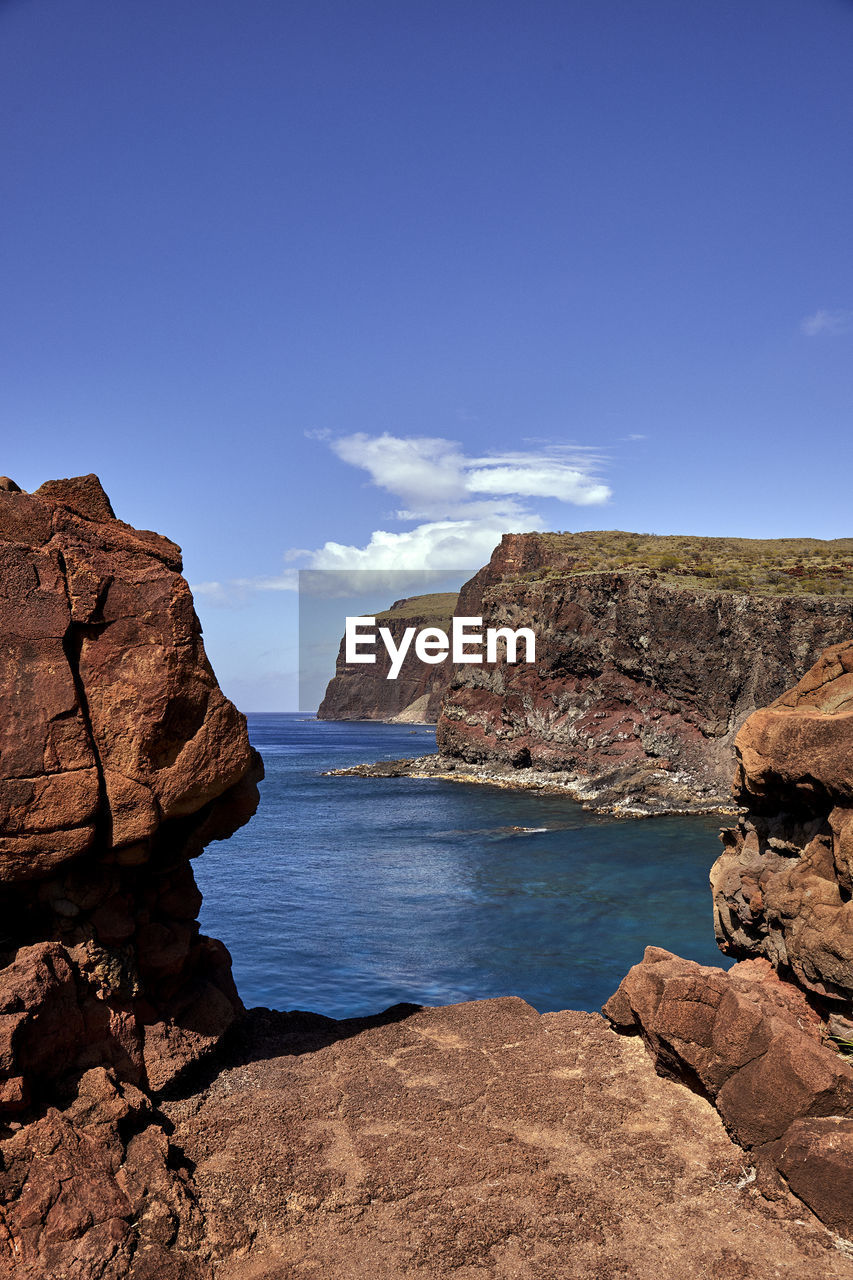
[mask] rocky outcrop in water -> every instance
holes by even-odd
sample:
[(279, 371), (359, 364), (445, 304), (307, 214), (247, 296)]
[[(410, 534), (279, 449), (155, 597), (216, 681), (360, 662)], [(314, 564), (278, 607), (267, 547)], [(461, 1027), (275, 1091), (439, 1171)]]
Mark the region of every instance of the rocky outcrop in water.
[(96, 476), (47, 483), (30, 495), (8, 482), (0, 486), (0, 1119), (13, 1129), (2, 1146), (0, 1189), (8, 1228), (0, 1246), (22, 1268), (54, 1256), (54, 1274), (102, 1274), (84, 1267), (84, 1256), (118, 1259), (111, 1274), (143, 1276), (146, 1256), (157, 1274), (172, 1274), (158, 1253), (177, 1247), (191, 1227), (183, 1181), (171, 1162), (169, 1143), (147, 1100), (211, 1050), (242, 1010), (223, 944), (201, 936), (196, 918), (201, 901), (189, 862), (212, 840), (225, 838), (253, 814), (262, 767), (247, 738), (245, 720), (223, 696), (207, 660), (177, 547), (166, 539), (118, 521)]
[(763, 595), (679, 584), (682, 580), (643, 569), (580, 573), (552, 548), (548, 534), (505, 535), (490, 562), (461, 591), (457, 612), (483, 618), (484, 626), (532, 626), (537, 638), (537, 664), (456, 667), (439, 716), (437, 738), (440, 755), (449, 760), (514, 768), (561, 772), (577, 798), (602, 807), (653, 812), (725, 806), (729, 801), (734, 736), (747, 716), (786, 690), (829, 644), (853, 637), (853, 601), (817, 595)]
[[(387, 648), (379, 641), (374, 649), (377, 661), (372, 664), (348, 664), (342, 639), (336, 665), (336, 673), (330, 682), (317, 713), (318, 720), (373, 720), (406, 723), (435, 723), (450, 674), (448, 661), (430, 666), (418, 660), (411, 645), (396, 679), (388, 679), (391, 663)], [(399, 646), (405, 629), (413, 626), (417, 632), (430, 626), (448, 632), (457, 597), (454, 593), (439, 593), (401, 599), (376, 616), (376, 628), (386, 627), (392, 635), (395, 645)]]
[(783, 1179), (827, 1224), (846, 1237), (853, 1235), (853, 936), (849, 835), (853, 813), (853, 643), (831, 647), (794, 688), (749, 718), (736, 738), (738, 762), (734, 796), (745, 809), (734, 828), (723, 832), (724, 851), (711, 871), (717, 937), (723, 952), (743, 958), (728, 973), (690, 963), (652, 947), (628, 975), (604, 1010), (619, 1029), (640, 1031), (661, 1070), (699, 1084), (714, 1101), (730, 1132)]

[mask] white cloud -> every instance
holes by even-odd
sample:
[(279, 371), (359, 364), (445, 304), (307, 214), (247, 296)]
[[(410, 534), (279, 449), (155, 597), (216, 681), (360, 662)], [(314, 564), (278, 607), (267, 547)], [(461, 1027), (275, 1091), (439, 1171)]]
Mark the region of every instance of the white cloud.
[(331, 447), (338, 457), (349, 464), (367, 471), (373, 483), (420, 509), (434, 508), (443, 511), (465, 498), (464, 468), (466, 460), (455, 443), (441, 438), (423, 437), (396, 437), (387, 433), (372, 437), (363, 432), (332, 440)]
[(853, 311), (847, 310), (835, 310), (819, 309), (813, 314), (804, 318), (801, 322), (800, 329), (805, 336), (814, 337), (822, 334), (837, 335), (848, 331), (853, 323)]
[[(608, 502), (612, 490), (597, 476), (603, 460), (591, 449), (547, 444), (520, 451), (497, 452), (477, 457), (467, 456), (458, 443), (441, 437), (354, 434), (333, 438), (314, 434), (312, 438), (325, 440), (339, 459), (367, 473), (371, 483), (400, 499), (405, 505), (394, 513), (394, 519), (415, 526), (401, 531), (375, 530), (364, 546), (329, 541), (317, 549), (288, 551), (286, 561), (304, 568), (331, 571), (407, 571), (475, 569), (486, 563), (504, 532), (543, 529), (546, 524), (525, 499), (546, 498), (584, 507)], [(194, 590), (212, 604), (236, 603), (251, 591), (292, 590), (298, 586), (295, 568), (276, 576), (199, 584)]]
[[(497, 513), (490, 518), (436, 521), (423, 523), (410, 530), (398, 532), (375, 531), (364, 548), (330, 541), (311, 555), (309, 567), (313, 569), (338, 570), (451, 570), (470, 567), (474, 569), (487, 562), (494, 548), (508, 527)], [(531, 514), (526, 528), (543, 528), (541, 518)]]
[(516, 495), (528, 497), (548, 497), (579, 505), (599, 504), (607, 501), (611, 495), (609, 487), (597, 480), (586, 470), (557, 456), (516, 453), (497, 457), (492, 457), (476, 460), (466, 474), (466, 486), (469, 492), (496, 495)]
[(493, 498), (547, 497), (578, 505), (603, 504), (611, 495), (611, 490), (597, 478), (596, 472), (602, 461), (591, 451), (552, 445), (538, 449), (490, 454), (482, 457), (467, 457), (456, 442), (437, 437), (397, 437), (387, 433), (375, 437), (360, 433), (332, 440), (331, 447), (340, 459), (367, 472), (373, 483), (403, 500), (407, 506), (397, 515), (402, 519), (464, 518), (473, 514), (469, 495), (478, 493)]

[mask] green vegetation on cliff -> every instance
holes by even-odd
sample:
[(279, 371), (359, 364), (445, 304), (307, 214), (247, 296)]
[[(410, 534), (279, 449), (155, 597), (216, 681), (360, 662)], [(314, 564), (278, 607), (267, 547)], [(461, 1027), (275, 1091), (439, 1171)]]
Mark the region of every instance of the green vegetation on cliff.
[(810, 538), (758, 539), (655, 535), (617, 531), (594, 531), (573, 533), (544, 533), (539, 536), (547, 564), (519, 576), (529, 581), (550, 577), (630, 570), (651, 571), (679, 586), (776, 595), (816, 595), (853, 596), (853, 537), (826, 541)]

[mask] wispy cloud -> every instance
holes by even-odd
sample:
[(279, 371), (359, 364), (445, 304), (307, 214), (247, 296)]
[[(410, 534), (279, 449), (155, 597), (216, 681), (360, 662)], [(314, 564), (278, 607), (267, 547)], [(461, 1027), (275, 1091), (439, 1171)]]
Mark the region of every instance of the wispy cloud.
[(202, 597), (208, 603), (220, 606), (238, 606), (244, 603), (255, 593), (261, 591), (296, 591), (298, 587), (298, 569), (283, 569), (281, 574), (275, 575), (230, 579), (223, 581), (205, 581), (191, 584), (191, 589), (195, 597)]
[[(457, 442), (440, 437), (355, 434), (333, 437), (314, 432), (312, 438), (321, 440), (345, 463), (367, 474), (372, 485), (393, 495), (403, 505), (394, 512), (394, 521), (415, 526), (399, 530), (377, 529), (362, 547), (330, 540), (317, 549), (288, 551), (285, 561), (303, 568), (341, 571), (406, 571), (475, 569), (486, 562), (504, 531), (544, 529), (546, 521), (528, 504), (530, 499), (543, 498), (584, 507), (608, 502), (612, 490), (599, 476), (605, 460), (593, 449), (551, 444), (469, 457)], [(193, 589), (213, 604), (239, 603), (249, 592), (296, 589), (296, 570), (288, 569), (279, 576), (199, 584)]]
[(853, 310), (837, 310), (819, 309), (813, 314), (803, 318), (800, 325), (800, 332), (807, 337), (815, 337), (821, 335), (836, 335), (847, 332), (853, 327)]
[(330, 441), (331, 447), (340, 459), (366, 471), (375, 485), (395, 495), (407, 505), (399, 514), (400, 519), (441, 518), (472, 515), (472, 495), (483, 495), (488, 499), (546, 497), (577, 505), (601, 504), (609, 499), (612, 491), (597, 476), (603, 460), (591, 451), (568, 446), (549, 445), (535, 449), (487, 454), (476, 458), (465, 455), (457, 443), (440, 437), (398, 437), (387, 433), (377, 436), (358, 433)]

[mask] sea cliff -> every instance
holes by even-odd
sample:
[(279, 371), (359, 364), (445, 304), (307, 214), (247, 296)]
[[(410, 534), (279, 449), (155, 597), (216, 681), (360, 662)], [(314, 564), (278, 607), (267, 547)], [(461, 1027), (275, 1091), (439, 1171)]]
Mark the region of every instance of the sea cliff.
[[(418, 660), (410, 647), (396, 679), (389, 679), (390, 659), (387, 648), (380, 644), (375, 649), (376, 663), (353, 664), (346, 661), (345, 642), (342, 638), (335, 671), (317, 713), (319, 720), (375, 720), (393, 722), (432, 723), (436, 721), (448, 678), (445, 664), (429, 665)], [(456, 593), (436, 593), (397, 600), (387, 609), (374, 616), (376, 628), (387, 627), (398, 647), (406, 628), (437, 627), (447, 632), (457, 601)]]
[(437, 724), (438, 756), (378, 766), (378, 770), (563, 790), (591, 807), (625, 813), (708, 811), (731, 808), (730, 785), (735, 734), (748, 716), (790, 687), (828, 645), (853, 637), (853, 567), (853, 543), (655, 538), (625, 534), (555, 535), (506, 534), (488, 564), (461, 589), (456, 614), (482, 617), (484, 627), (532, 627), (536, 636), (536, 663), (442, 666), (446, 684)]

